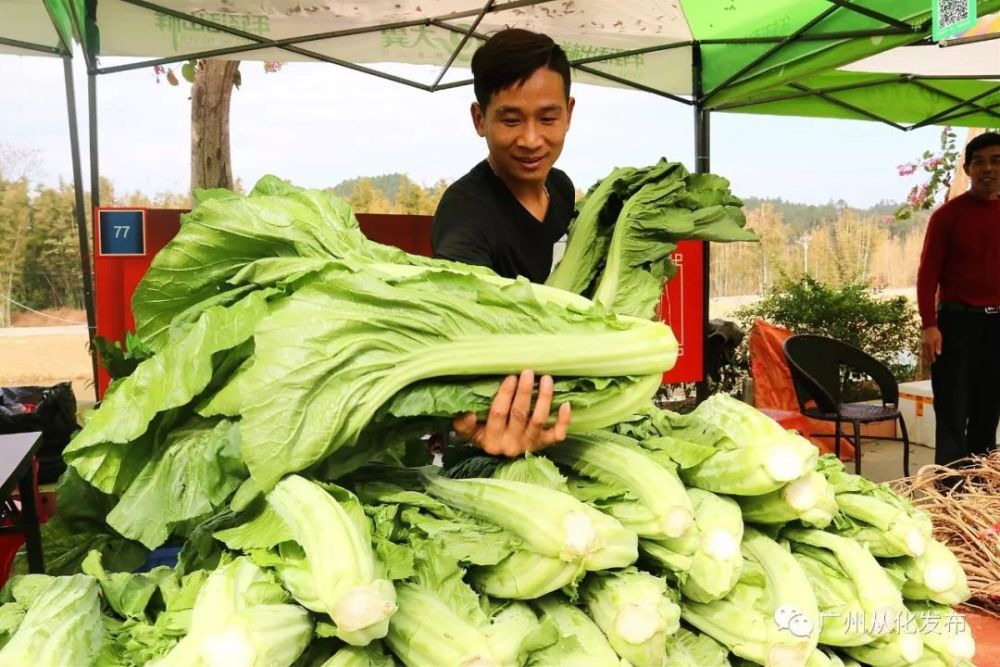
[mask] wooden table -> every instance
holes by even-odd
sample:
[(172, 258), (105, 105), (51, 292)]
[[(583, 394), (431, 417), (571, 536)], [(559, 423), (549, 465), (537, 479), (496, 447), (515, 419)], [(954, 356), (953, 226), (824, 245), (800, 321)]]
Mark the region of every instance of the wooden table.
[(44, 573), (44, 565), (36, 503), (33, 464), (34, 456), (42, 442), (42, 434), (38, 432), (7, 435), (0, 435), (0, 500), (9, 499), (16, 485), (19, 491), (20, 510), (14, 518), (16, 526), (0, 527), (0, 532), (17, 532), (24, 536), (26, 545), (29, 573)]

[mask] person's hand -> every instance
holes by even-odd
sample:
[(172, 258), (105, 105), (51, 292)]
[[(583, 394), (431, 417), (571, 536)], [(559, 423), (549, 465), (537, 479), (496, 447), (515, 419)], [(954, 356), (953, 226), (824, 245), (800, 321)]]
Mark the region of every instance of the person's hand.
[(942, 336), (938, 326), (924, 328), (921, 345), (922, 356), (928, 364), (933, 364), (941, 354), (942, 346)]
[(559, 408), (555, 423), (552, 427), (546, 428), (553, 397), (553, 381), (551, 376), (543, 376), (539, 382), (538, 395), (533, 410), (531, 405), (534, 386), (534, 372), (526, 369), (519, 377), (511, 375), (505, 378), (494, 398), (485, 424), (478, 423), (476, 413), (467, 413), (456, 418), (453, 423), (454, 430), (461, 437), (475, 444), (488, 454), (514, 457), (528, 452), (532, 452), (562, 441), (566, 438), (571, 412), (569, 403), (563, 403)]

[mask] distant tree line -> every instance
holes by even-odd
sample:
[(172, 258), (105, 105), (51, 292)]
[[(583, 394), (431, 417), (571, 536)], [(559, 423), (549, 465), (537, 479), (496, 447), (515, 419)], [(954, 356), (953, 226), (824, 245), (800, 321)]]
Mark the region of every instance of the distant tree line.
[[(713, 246), (710, 289), (713, 296), (765, 294), (782, 278), (809, 275), (827, 284), (843, 285), (862, 280), (878, 287), (912, 287), (928, 214), (922, 211), (903, 221), (892, 219), (896, 205), (888, 201), (866, 210), (854, 209), (839, 201), (819, 206), (751, 198), (745, 201), (748, 225), (761, 233), (760, 244), (722, 244)], [(9, 326), (12, 312), (22, 305), (36, 310), (83, 307), (77, 230), (73, 215), (74, 195), (71, 183), (60, 182), (55, 186), (39, 185), (33, 177), (39, 163), (34, 153), (0, 145), (0, 326)], [(444, 179), (425, 187), (400, 173), (350, 179), (329, 189), (347, 200), (357, 212), (432, 215), (448, 184)], [(182, 208), (191, 207), (188, 195), (164, 191), (150, 196), (141, 192), (117, 193), (109, 180), (101, 179), (101, 201), (103, 205)], [(85, 206), (90, 210), (90, 195), (88, 191)]]

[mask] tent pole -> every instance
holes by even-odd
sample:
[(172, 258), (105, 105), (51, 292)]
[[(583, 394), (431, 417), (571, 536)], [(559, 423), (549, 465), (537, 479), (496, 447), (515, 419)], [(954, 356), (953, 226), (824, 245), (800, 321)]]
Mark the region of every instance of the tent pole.
[[(703, 379), (697, 384), (696, 395), (696, 400), (698, 404), (708, 398), (710, 392), (708, 381), (708, 344), (710, 311), (711, 243), (703, 240), (703, 264), (702, 268), (703, 292), (703, 304), (702, 365)], [(710, 169), (710, 112), (700, 104), (696, 104), (694, 109), (695, 119), (695, 173), (708, 173)]]
[[(700, 45), (696, 42), (693, 46), (692, 60), (693, 80), (695, 159), (695, 173), (706, 173), (710, 171), (710, 113), (704, 106), (702, 99), (702, 63)], [(710, 288), (710, 242), (703, 241), (703, 297), (702, 370), (702, 380), (696, 384), (696, 402), (700, 403), (709, 397), (708, 372), (708, 332)]]
[[(92, 71), (88, 75), (88, 103), (90, 167), (91, 185), (91, 205), (92, 211), (101, 206), (100, 195), (100, 186), (98, 152), (98, 130), (97, 107), (97, 73)], [(97, 221), (93, 221), (96, 228)]]
[(92, 364), (95, 398), (97, 398), (98, 363), (94, 341), (96, 326), (88, 233), (87, 229), (82, 170), (72, 62), (71, 54), (64, 54), (63, 58), (66, 99), (67, 103), (75, 201), (74, 208), (74, 215), (77, 225), (83, 288), (83, 298), (87, 319), (89, 348)]

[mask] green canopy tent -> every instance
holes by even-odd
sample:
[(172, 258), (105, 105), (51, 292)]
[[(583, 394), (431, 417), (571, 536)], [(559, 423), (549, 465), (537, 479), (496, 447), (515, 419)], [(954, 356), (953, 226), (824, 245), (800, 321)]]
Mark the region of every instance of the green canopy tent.
[[(945, 49), (930, 42), (932, 0), (514, 0), (52, 0), (45, 2), (54, 24), (67, 14), (86, 61), (89, 79), (92, 193), (97, 193), (96, 76), (208, 57), (269, 61), (322, 61), (431, 92), (471, 84), (465, 67), (477, 46), (493, 31), (509, 25), (550, 33), (568, 51), (577, 81), (637, 89), (690, 106), (694, 112), (695, 170), (709, 170), (709, 120), (711, 111), (876, 120), (902, 130), (942, 123), (970, 126), (997, 126), (1000, 115), (1000, 42), (986, 37), (956, 40)], [(0, 26), (7, 25), (3, 12), (22, 5), (23, 21), (40, 0), (6, 0), (0, 4)], [(402, 76), (385, 63), (434, 64), (425, 74)], [(960, 21), (967, 3), (957, 0), (946, 3), (945, 19)], [(1000, 10), (1000, 0), (979, 0), (975, 4), (980, 17)], [(101, 59), (114, 55), (140, 59), (123, 64), (104, 64)]]

